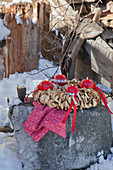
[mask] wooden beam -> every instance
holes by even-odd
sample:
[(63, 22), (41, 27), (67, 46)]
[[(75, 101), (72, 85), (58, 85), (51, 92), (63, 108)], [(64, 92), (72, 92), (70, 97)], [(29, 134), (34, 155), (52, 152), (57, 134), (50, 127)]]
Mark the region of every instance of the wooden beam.
[(107, 81), (108, 83), (112, 89), (113, 87), (113, 50), (101, 37), (97, 37), (96, 40), (92, 39), (86, 40), (86, 43), (84, 45), (85, 48), (88, 53), (91, 57), (91, 69), (101, 76), (101, 79), (104, 80), (106, 86)]

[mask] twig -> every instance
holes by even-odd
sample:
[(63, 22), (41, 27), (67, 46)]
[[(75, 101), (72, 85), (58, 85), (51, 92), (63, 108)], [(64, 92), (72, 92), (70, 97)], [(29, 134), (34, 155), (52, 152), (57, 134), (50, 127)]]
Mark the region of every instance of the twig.
[(62, 47), (61, 46), (59, 43), (58, 45), (50, 49), (48, 49), (44, 48), (45, 51), (49, 52), (54, 50), (58, 48), (58, 47)]
[[(88, 17), (89, 17), (93, 14), (94, 10), (94, 8), (90, 13), (86, 15), (81, 18), (81, 21)], [(97, 0), (99, 1), (95, 4), (95, 9), (101, 1), (102, 4), (103, 2), (101, 0)]]
[(52, 77), (54, 77), (57, 72), (59, 68), (59, 66), (56, 66), (57, 68), (53, 75), (50, 77), (45, 73), (42, 71), (49, 69), (54, 68), (56, 67), (48, 67), (46, 64), (47, 68), (40, 70), (36, 73), (32, 74), (33, 73), (28, 73), (27, 71), (27, 74), (31, 75), (35, 75), (40, 73), (40, 72), (46, 76), (50, 81)]
[(82, 0), (82, 2), (79, 13), (77, 17), (77, 25), (79, 21), (80, 20), (80, 16), (83, 9), (84, 3), (85, 0)]
[(32, 75), (34, 75), (39, 74), (39, 73), (44, 71), (45, 70), (58, 67), (59, 66), (50, 67), (46, 66), (48, 67), (41, 70), (36, 73), (31, 74), (33, 73), (28, 73), (27, 71), (27, 74)]
[(45, 75), (49, 80), (50, 78), (47, 74), (42, 71), (40, 72)]
[(52, 76), (52, 77), (50, 77), (49, 81), (51, 78), (54, 77), (57, 72), (59, 68), (59, 66), (58, 66), (55, 72)]
[(51, 5), (51, 7), (56, 8), (54, 9), (59, 8), (65, 6), (72, 4), (70, 3), (66, 4), (68, 3), (62, 5), (56, 6)]

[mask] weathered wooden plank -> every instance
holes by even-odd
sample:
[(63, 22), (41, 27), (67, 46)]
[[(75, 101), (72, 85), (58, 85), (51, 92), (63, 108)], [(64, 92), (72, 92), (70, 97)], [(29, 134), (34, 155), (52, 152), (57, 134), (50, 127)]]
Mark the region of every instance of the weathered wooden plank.
[(76, 38), (75, 36), (74, 43), (74, 44), (71, 55), (70, 56), (72, 60), (71, 63), (69, 70), (69, 72), (67, 76), (68, 79), (70, 80), (74, 78), (75, 76), (75, 69), (76, 59), (82, 46), (84, 42), (84, 39), (80, 38), (82, 37), (77, 36)]
[[(10, 16), (10, 22), (8, 23), (8, 27), (10, 27), (11, 33), (11, 41), (9, 45), (7, 42), (7, 47), (8, 51), (6, 55), (4, 52), (4, 57), (6, 68), (5, 67), (6, 73), (6, 77), (8, 77), (10, 73), (11, 74), (15, 73), (16, 71), (20, 73), (25, 71), (29, 71), (33, 69), (37, 69), (39, 57), (38, 55), (39, 51), (39, 46), (38, 44), (40, 32), (38, 25), (33, 25), (32, 20), (28, 22), (30, 23), (27, 26), (26, 19), (24, 18), (22, 18), (22, 23), (24, 24), (17, 24), (15, 19)], [(36, 35), (39, 34), (38, 36)]]
[(13, 1), (11, 0), (0, 0), (0, 2), (8, 2), (9, 3)]
[(86, 51), (84, 47), (82, 47), (79, 53), (79, 54), (76, 59), (75, 72), (75, 77), (79, 79), (80, 80), (81, 80), (87, 77), (90, 79), (94, 80), (95, 84), (96, 83), (101, 81), (101, 76), (93, 71), (91, 68), (91, 58), (90, 56)]
[[(46, 2), (38, 2), (40, 1), (33, 3), (28, 3), (12, 4), (5, 13), (5, 22), (7, 27), (11, 30), (11, 40), (7, 40), (6, 46), (7, 44), (7, 50), (4, 49), (4, 50), (3, 54), (6, 77), (8, 77), (10, 73), (11, 74), (15, 73), (16, 71), (20, 73), (20, 72), (29, 71), (33, 69), (37, 69), (39, 57), (39, 52), (40, 52), (44, 49), (41, 49), (42, 42), (40, 41), (41, 39), (42, 33), (41, 29), (46, 32), (49, 30), (49, 22), (50, 8), (49, 4), (46, 4)], [(15, 16), (18, 12), (19, 12), (22, 22), (22, 24), (17, 24), (17, 22)], [(45, 24), (45, 22), (48, 23), (48, 24)]]
[(101, 17), (100, 20), (113, 20), (113, 14), (109, 14), (104, 17)]
[(91, 69), (98, 74), (104, 79), (104, 82), (108, 82), (108, 83), (113, 89), (113, 49), (108, 45), (107, 44), (101, 37), (97, 37), (96, 40), (90, 39), (91, 40), (86, 40), (86, 41), (85, 45), (84, 45), (88, 53), (89, 55), (90, 53), (91, 59)]
[(44, 4), (42, 3), (40, 3), (40, 9), (39, 14), (40, 12), (39, 17), (39, 25), (40, 29), (44, 30), (42, 29), (44, 29), (44, 24), (43, 26), (44, 22)]
[(44, 3), (44, 24), (43, 22), (44, 26), (44, 31), (47, 31), (45, 32), (49, 31), (50, 25), (50, 16), (51, 8), (49, 2), (48, 4)]
[(3, 67), (3, 57), (0, 53), (0, 81), (3, 77), (4, 70)]
[[(76, 3), (74, 4), (82, 3), (82, 0), (65, 0), (69, 3)], [(90, 2), (88, 3), (92, 2), (96, 2), (96, 0), (85, 0), (85, 2)]]
[(107, 10), (110, 10), (112, 14), (113, 12), (113, 1), (109, 1), (107, 4)]
[(51, 13), (52, 19), (49, 21), (51, 21), (50, 23), (51, 27), (55, 26), (56, 29), (65, 29), (65, 27), (73, 28), (73, 24), (74, 26), (76, 22), (76, 16), (77, 18), (78, 11), (74, 11), (74, 9), (64, 0), (60, 1), (62, 0), (47, 0), (47, 2), (49, 2), (51, 6)]
[(94, 38), (101, 34), (103, 31), (102, 27), (99, 26), (96, 22), (92, 22), (91, 19), (85, 18), (87, 19), (85, 19), (77, 25), (76, 34), (80, 34), (81, 32), (81, 37), (84, 39)]

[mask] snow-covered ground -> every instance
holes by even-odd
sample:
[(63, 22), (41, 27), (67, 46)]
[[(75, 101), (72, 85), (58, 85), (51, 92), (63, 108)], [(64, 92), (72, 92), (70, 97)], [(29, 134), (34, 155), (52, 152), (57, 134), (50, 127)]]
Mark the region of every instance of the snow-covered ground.
[[(16, 73), (12, 75), (11, 74), (9, 78), (5, 78), (2, 80), (0, 80), (0, 127), (7, 125), (11, 126), (11, 124), (8, 118), (8, 106), (7, 99), (11, 100), (10, 101), (10, 105), (16, 104), (20, 103), (20, 101), (17, 97), (17, 85), (21, 86), (25, 86), (27, 90), (27, 94), (28, 93), (34, 89), (43, 79), (47, 79), (46, 75), (50, 76), (49, 77), (53, 76), (53, 75), (57, 68), (55, 64), (54, 63), (49, 61), (42, 58), (39, 61), (39, 66), (38, 71), (36, 70), (32, 70), (29, 74), (25, 72), (21, 74)], [(18, 155), (16, 144), (16, 140), (14, 134), (10, 134), (0, 133), (0, 170), (22, 170), (21, 164), (19, 160)], [(113, 156), (112, 151), (113, 153), (113, 148), (111, 148), (111, 153), (105, 161), (104, 157), (103, 159), (102, 152), (98, 153), (100, 154), (99, 164), (96, 163), (86, 170), (113, 170)], [(56, 68), (47, 69), (42, 72), (39, 71), (41, 70), (49, 67), (54, 67)], [(60, 68), (59, 68), (57, 72), (57, 74), (61, 73)], [(41, 72), (40, 73), (36, 74), (37, 72)], [(34, 74), (34, 75), (30, 75), (30, 74)]]

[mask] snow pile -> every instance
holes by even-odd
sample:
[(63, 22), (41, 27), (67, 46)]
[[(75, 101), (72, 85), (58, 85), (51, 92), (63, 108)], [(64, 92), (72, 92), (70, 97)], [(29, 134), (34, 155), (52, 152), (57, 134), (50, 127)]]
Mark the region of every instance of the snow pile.
[(113, 148), (111, 148), (111, 151), (112, 153), (108, 155), (106, 161), (103, 156), (103, 151), (100, 152), (99, 161), (99, 163), (94, 163), (96, 164), (89, 166), (91, 167), (86, 169), (89, 170), (107, 170), (107, 169), (109, 170), (113, 170)]
[(21, 163), (19, 159), (18, 154), (16, 140), (14, 136), (14, 134), (8, 134), (0, 133), (0, 170), (22, 170)]
[(0, 19), (0, 40), (1, 40), (7, 39), (8, 35), (12, 32), (4, 26), (4, 24), (3, 19)]

